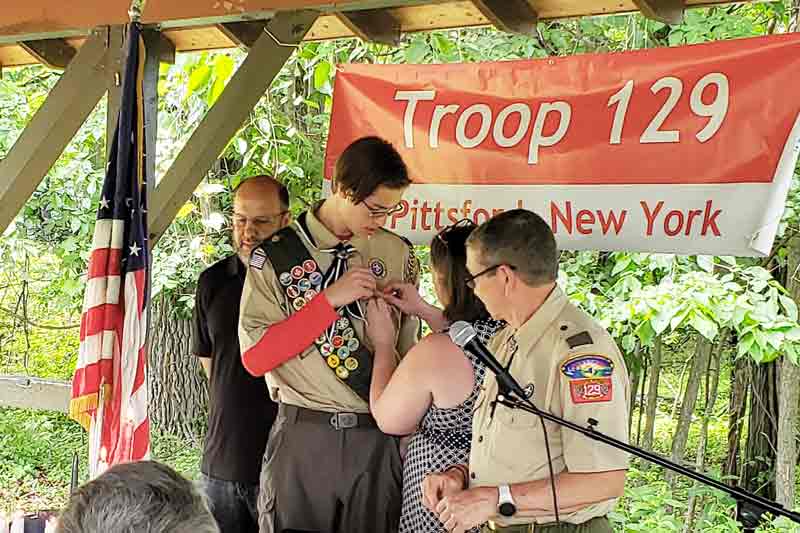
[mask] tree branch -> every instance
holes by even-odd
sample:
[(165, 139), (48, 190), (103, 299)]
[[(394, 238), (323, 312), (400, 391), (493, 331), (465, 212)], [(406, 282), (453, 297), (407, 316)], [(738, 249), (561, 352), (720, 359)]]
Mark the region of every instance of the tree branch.
[(81, 323), (69, 324), (62, 326), (46, 325), (37, 323), (18, 314), (11, 310), (0, 306), (0, 312), (26, 323), (30, 326), (40, 329), (49, 330), (54, 330), (58, 331), (79, 328)]

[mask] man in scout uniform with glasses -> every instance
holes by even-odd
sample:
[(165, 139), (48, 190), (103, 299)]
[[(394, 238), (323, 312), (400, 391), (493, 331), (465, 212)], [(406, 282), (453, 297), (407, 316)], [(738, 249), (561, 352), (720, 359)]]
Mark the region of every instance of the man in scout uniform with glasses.
[[(278, 417), (272, 429), (262, 465), (259, 511), (260, 532), (267, 533), (298, 530), (325, 533), (391, 532), (397, 529), (401, 504), (401, 462), (397, 439), (381, 433), (368, 410), (373, 351), (365, 334), (365, 302), (392, 281), (417, 283), (419, 265), (409, 242), (382, 228), (390, 214), (396, 211), (410, 181), (402, 158), (390, 144), (376, 137), (366, 137), (352, 143), (338, 158), (330, 197), (299, 216), (294, 223), (269, 238), (252, 252), (241, 302), (239, 330), (243, 364), (252, 375), (265, 376), (273, 398), (280, 403)], [(397, 358), (419, 340), (419, 319), (398, 314)]]
[[(488, 348), (522, 386), (533, 385), (532, 401), (538, 408), (584, 426), (592, 418), (597, 430), (627, 443), (629, 380), (623, 358), (609, 333), (599, 324), (572, 304), (556, 284), (559, 258), (553, 233), (543, 219), (531, 211), (518, 209), (499, 214), (473, 231), (467, 242), (468, 283), (493, 317), (507, 321), (509, 326), (493, 338)], [(494, 376), (488, 373), (475, 408), (470, 465), (453, 465), (440, 474), (432, 474), (423, 481), (423, 501), (451, 531), (460, 533), (483, 523), (483, 532), (527, 533), (536, 532), (611, 532), (611, 526), (606, 516), (623, 493), (628, 460), (626, 453), (523, 411), (495, 403), (499, 387)], [(558, 516), (554, 511), (545, 437), (549, 441), (557, 500)]]

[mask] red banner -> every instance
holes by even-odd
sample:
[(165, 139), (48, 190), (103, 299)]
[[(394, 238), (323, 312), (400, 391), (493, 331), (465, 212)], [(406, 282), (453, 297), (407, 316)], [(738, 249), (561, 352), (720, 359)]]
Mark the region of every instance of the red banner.
[(374, 134), (390, 140), (402, 153), (415, 184), (406, 196), (403, 210), (388, 225), (419, 242), (427, 242), (434, 231), (456, 219), (469, 216), (479, 222), (497, 211), (521, 206), (535, 210), (550, 222), (562, 247), (576, 249), (623, 249), (685, 253), (761, 255), (770, 251), (800, 146), (800, 35), (787, 35), (734, 40), (684, 47), (494, 63), (435, 65), (344, 65), (339, 67), (325, 165), (325, 177), (330, 179), (338, 155), (353, 139)]

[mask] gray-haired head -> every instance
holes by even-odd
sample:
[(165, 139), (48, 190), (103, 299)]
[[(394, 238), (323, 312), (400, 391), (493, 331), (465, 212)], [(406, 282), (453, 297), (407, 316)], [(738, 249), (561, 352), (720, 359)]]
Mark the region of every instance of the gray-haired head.
[(166, 465), (151, 461), (144, 461), (117, 465), (75, 491), (58, 520), (57, 533), (219, 533), (219, 529), (203, 498), (190, 482)]

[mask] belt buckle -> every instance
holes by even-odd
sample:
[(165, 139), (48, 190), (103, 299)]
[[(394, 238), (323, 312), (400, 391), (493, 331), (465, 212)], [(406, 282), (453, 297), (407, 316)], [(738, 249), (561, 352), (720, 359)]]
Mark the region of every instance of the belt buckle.
[(336, 430), (354, 428), (358, 426), (358, 417), (356, 413), (335, 413), (331, 416), (330, 423)]

